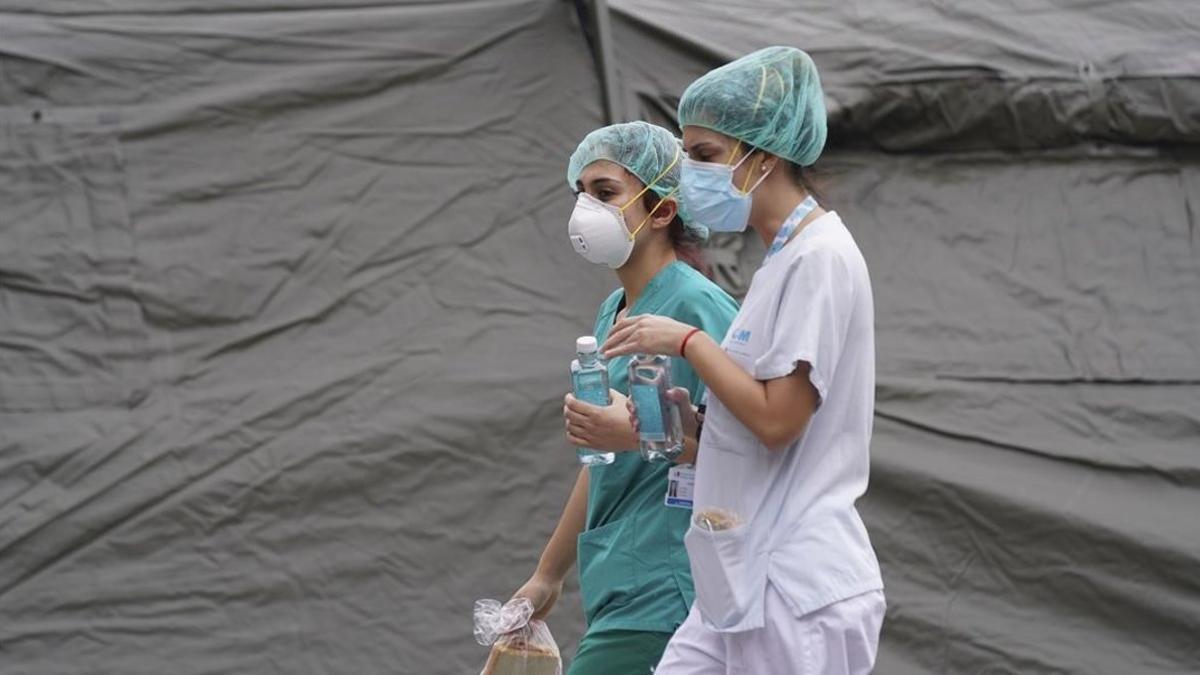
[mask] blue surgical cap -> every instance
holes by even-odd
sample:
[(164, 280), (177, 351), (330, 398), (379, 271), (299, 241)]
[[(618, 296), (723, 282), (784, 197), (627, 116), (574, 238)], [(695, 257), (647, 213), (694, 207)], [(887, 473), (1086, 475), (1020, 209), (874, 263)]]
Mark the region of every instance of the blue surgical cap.
[(678, 108), (679, 125), (704, 127), (737, 139), (802, 166), (809, 166), (818, 159), (826, 143), (827, 119), (823, 93), (816, 66), (808, 54), (798, 48), (775, 46), (754, 52), (709, 72), (693, 82), (684, 92)]
[(686, 227), (703, 239), (707, 239), (708, 229), (692, 222), (677, 192), (680, 179), (683, 154), (680, 140), (667, 129), (641, 121), (636, 121), (603, 127), (588, 134), (571, 156), (567, 172), (567, 182), (574, 189), (584, 169), (596, 161), (607, 160), (624, 167), (661, 198), (671, 198), (677, 203), (679, 215)]

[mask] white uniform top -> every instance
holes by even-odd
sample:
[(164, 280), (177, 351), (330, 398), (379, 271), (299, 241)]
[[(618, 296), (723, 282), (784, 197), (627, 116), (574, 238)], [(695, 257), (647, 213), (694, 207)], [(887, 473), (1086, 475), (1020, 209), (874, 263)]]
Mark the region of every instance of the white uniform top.
[[(695, 513), (714, 507), (737, 513), (746, 524), (739, 544), (719, 543), (719, 553), (698, 552), (689, 541), (695, 575), (698, 595), (705, 622), (714, 629), (732, 633), (762, 626), (761, 600), (769, 580), (798, 617), (844, 599), (882, 588), (879, 566), (854, 503), (867, 489), (875, 387), (873, 301), (867, 267), (855, 241), (835, 212), (814, 220), (759, 269), (721, 347), (758, 381), (789, 376), (801, 361), (811, 365), (810, 378), (821, 400), (802, 437), (783, 450), (768, 450), (718, 399), (710, 395), (697, 463)], [(718, 618), (726, 594), (749, 599), (750, 608), (732, 617)], [(730, 588), (711, 590), (718, 581)]]

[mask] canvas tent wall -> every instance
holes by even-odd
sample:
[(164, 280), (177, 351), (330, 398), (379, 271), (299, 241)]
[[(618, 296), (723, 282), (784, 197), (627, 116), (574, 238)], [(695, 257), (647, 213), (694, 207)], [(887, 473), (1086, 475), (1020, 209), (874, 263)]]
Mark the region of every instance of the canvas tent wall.
[[(562, 233), (573, 200), (562, 181), (567, 155), (582, 136), (610, 116), (670, 122), (679, 92), (708, 67), (769, 43), (806, 47), (821, 67), (832, 114), (827, 200), (849, 222), (872, 268), (876, 296), (879, 382), (872, 488), (862, 506), (884, 569), (890, 604), (878, 672), (1186, 672), (1198, 662), (1200, 533), (1200, 270), (1195, 212), (1200, 194), (1200, 10), (1187, 0), (1130, 3), (991, 0), (962, 4), (611, 1), (600, 24), (590, 3), (519, 0), (463, 2), (104, 2), (8, 0), (0, 11), (0, 673), (35, 673), (467, 673), (482, 662), (468, 622), (473, 599), (506, 596), (531, 572), (575, 471), (558, 429), (565, 361), (614, 279), (575, 258)], [(743, 290), (760, 251), (751, 237), (715, 242), (721, 282)], [(573, 580), (552, 621), (568, 656), (583, 627)]]

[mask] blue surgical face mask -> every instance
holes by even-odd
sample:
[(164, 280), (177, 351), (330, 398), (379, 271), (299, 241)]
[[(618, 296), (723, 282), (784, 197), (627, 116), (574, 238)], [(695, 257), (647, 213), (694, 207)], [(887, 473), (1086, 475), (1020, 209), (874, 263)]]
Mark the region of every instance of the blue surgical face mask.
[(747, 227), (752, 204), (751, 194), (771, 172), (767, 172), (747, 191), (738, 190), (733, 183), (733, 173), (752, 153), (747, 153), (734, 165), (695, 161), (686, 157), (682, 166), (680, 189), (682, 199), (696, 222), (707, 227), (714, 232), (743, 232)]

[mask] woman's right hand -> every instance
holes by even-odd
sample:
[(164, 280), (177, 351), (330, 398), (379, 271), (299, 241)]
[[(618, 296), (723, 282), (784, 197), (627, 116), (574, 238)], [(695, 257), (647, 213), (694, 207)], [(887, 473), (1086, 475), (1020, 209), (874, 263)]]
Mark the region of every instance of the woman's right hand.
[(513, 598), (523, 597), (529, 599), (534, 608), (533, 619), (543, 619), (551, 610), (561, 594), (563, 586), (563, 580), (554, 581), (541, 574), (535, 573), (513, 596)]

